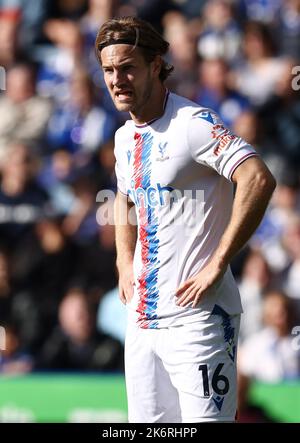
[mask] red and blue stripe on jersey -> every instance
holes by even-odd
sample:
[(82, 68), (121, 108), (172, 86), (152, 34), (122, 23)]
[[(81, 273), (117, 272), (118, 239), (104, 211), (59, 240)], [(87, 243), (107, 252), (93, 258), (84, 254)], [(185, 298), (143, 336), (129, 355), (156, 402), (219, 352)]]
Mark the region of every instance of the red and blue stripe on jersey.
[[(140, 327), (145, 328), (156, 328), (158, 323), (155, 319), (157, 318), (157, 305), (159, 294), (157, 283), (158, 279), (159, 262), (158, 258), (159, 240), (157, 235), (158, 227), (158, 220), (154, 208), (145, 202), (137, 208), (139, 220), (139, 240), (141, 244), (141, 251), (142, 269), (138, 279), (138, 284), (137, 288), (139, 296), (139, 302), (137, 310), (139, 313), (138, 322)], [(133, 168), (133, 177), (135, 190), (139, 188), (146, 190), (150, 186), (151, 174), (151, 152), (153, 144), (153, 137), (149, 131), (145, 133), (135, 133), (134, 137), (135, 141)]]

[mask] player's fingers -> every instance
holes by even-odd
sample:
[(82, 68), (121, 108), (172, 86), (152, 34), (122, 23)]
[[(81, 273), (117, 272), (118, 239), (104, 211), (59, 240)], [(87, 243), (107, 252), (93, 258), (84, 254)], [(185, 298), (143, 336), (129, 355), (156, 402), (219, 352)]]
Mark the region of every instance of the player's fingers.
[(126, 304), (126, 299), (125, 292), (124, 292), (122, 287), (120, 285), (119, 287), (119, 297), (122, 303), (125, 304)]
[(198, 290), (194, 297), (193, 304), (192, 303), (192, 308), (195, 308), (198, 304), (199, 303), (204, 292), (204, 291), (202, 288)]
[(135, 286), (134, 280), (130, 279), (132, 280), (128, 280), (126, 285), (125, 288), (126, 301), (128, 302), (132, 299), (134, 292), (134, 284)]
[(185, 281), (177, 290), (175, 294), (176, 296), (180, 296), (186, 289), (190, 287), (193, 282), (194, 281), (190, 279), (190, 280)]
[(210, 285), (205, 285), (207, 286), (202, 286), (199, 288), (198, 289), (194, 297), (194, 299), (192, 307), (195, 308), (198, 304), (203, 296), (204, 296), (206, 292), (210, 287)]
[(191, 303), (193, 300), (195, 295), (195, 291), (192, 291), (180, 304), (181, 307), (184, 307)]
[(196, 286), (195, 283), (189, 287), (181, 296), (178, 300), (177, 303), (179, 306), (186, 306), (192, 299), (192, 295), (195, 291), (196, 290)]
[(193, 289), (190, 293), (187, 299), (186, 301), (185, 299), (184, 305), (185, 307), (188, 303), (192, 302), (192, 308), (195, 308), (200, 301), (201, 298), (204, 292), (205, 292), (204, 288), (200, 287), (199, 286), (195, 284)]

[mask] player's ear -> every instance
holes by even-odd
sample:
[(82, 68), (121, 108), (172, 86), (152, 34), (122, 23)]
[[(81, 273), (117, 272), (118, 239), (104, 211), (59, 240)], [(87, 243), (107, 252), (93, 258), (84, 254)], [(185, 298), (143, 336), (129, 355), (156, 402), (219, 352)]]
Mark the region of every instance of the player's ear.
[(162, 60), (160, 55), (156, 55), (153, 61), (152, 62), (152, 66), (154, 75), (158, 77), (160, 73), (162, 64)]

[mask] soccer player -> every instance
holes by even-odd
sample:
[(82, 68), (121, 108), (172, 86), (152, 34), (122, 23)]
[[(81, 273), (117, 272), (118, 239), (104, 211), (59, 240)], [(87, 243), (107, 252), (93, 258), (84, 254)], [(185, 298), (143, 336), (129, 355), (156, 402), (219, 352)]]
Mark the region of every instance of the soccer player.
[[(260, 222), (275, 186), (274, 179), (253, 148), (226, 128), (215, 113), (167, 90), (164, 83), (173, 68), (161, 58), (167, 53), (168, 44), (148, 23), (133, 17), (110, 19), (102, 25), (96, 40), (96, 51), (104, 73), (104, 80), (117, 110), (129, 112), (131, 118), (115, 134), (116, 171), (118, 182), (118, 191), (115, 203), (116, 245), (120, 299), (128, 306), (128, 327), (125, 346), (125, 367), (129, 422), (233, 422), (236, 414), (236, 350), (240, 315), (242, 311), (239, 294), (229, 266), (231, 259), (247, 241)], [(233, 184), (237, 191), (233, 200)], [(138, 224), (134, 223), (133, 210)]]

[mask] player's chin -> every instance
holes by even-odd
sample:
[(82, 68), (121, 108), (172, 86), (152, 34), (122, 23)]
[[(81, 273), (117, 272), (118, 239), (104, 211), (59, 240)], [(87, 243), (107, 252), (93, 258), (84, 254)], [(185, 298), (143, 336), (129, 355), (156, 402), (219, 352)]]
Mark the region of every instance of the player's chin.
[(115, 106), (118, 111), (123, 112), (130, 112), (132, 109), (133, 108), (132, 103), (122, 103), (118, 101), (114, 101)]

